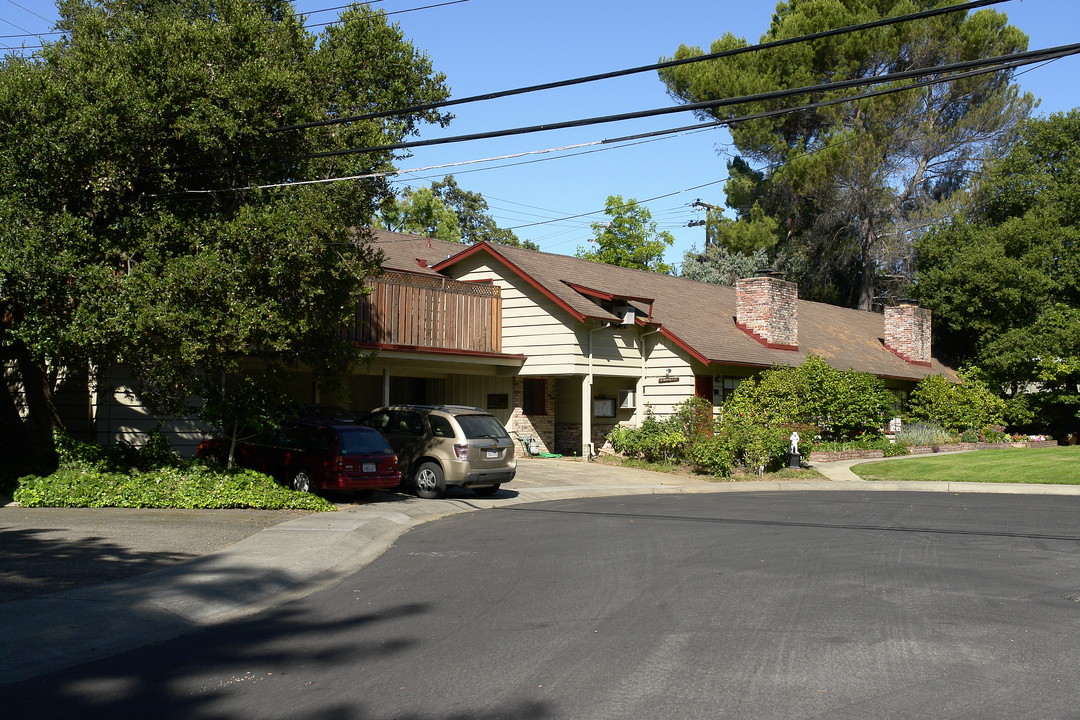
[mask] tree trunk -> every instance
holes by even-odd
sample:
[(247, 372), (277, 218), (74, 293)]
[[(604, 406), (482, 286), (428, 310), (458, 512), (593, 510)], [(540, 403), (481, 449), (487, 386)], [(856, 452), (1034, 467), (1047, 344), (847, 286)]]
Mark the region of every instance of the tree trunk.
[[(0, 357), (4, 372), (0, 382), (0, 473), (1, 481), (10, 481), (28, 474), (49, 474), (56, 469), (57, 459), (51, 431), (58, 421), (51, 399), (51, 390), (48, 385), (44, 368), (32, 358), (25, 346), (13, 345), (5, 348)], [(20, 384), (22, 388), (21, 398), (19, 391)]]
[(857, 308), (860, 310), (871, 311), (873, 306), (874, 290), (874, 284), (876, 273), (876, 264), (874, 254), (874, 246), (875, 238), (873, 221), (869, 218), (862, 220), (860, 241), (862, 256), (862, 264), (858, 289), (858, 303)]

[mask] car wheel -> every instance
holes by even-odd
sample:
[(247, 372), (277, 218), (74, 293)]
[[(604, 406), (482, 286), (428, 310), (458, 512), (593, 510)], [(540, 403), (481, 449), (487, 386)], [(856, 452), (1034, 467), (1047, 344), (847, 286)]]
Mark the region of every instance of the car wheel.
[(471, 488), (477, 495), (486, 496), (490, 496), (496, 494), (501, 486), (498, 484), (490, 486), (476, 487)]
[(304, 471), (298, 471), (293, 477), (291, 483), (291, 487), (294, 491), (301, 492), (312, 492), (312, 483), (309, 475)]
[(428, 499), (436, 499), (441, 498), (445, 495), (446, 487), (442, 469), (437, 464), (428, 462), (419, 466), (414, 477), (414, 487), (418, 497)]

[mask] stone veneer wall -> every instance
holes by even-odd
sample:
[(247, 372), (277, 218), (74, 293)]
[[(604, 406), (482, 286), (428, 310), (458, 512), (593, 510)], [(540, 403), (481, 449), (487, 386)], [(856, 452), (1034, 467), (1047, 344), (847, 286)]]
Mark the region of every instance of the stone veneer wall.
[[(1012, 447), (1026, 448), (1055, 447), (1059, 444), (1055, 439), (1046, 441), (1032, 441), (997, 443), (952, 443), (936, 446), (915, 446), (907, 447), (910, 455), (954, 452), (966, 450), (980, 450), (999, 449)], [(845, 460), (883, 458), (884, 454), (883, 450), (852, 450), (848, 451), (813, 452), (807, 459), (808, 462), (814, 463), (831, 462)]]
[(545, 377), (545, 415), (526, 415), (523, 410), (523, 377), (514, 377), (511, 402), (512, 411), (508, 428), (510, 432), (515, 434), (515, 448), (516, 456), (521, 457), (527, 456), (522, 446), (517, 440), (532, 436), (538, 439), (541, 452), (552, 452), (551, 448), (555, 446), (556, 433), (555, 418), (555, 380)]
[[(578, 423), (558, 423), (555, 428), (556, 443), (555, 452), (571, 457), (580, 456), (582, 443), (582, 425)], [(606, 437), (616, 425), (612, 423), (601, 424), (595, 423), (592, 426), (592, 441), (595, 449), (598, 453), (606, 441)]]
[(755, 277), (736, 280), (736, 322), (744, 329), (769, 346), (798, 347), (798, 328), (797, 309), (798, 289), (796, 284), (773, 277)]

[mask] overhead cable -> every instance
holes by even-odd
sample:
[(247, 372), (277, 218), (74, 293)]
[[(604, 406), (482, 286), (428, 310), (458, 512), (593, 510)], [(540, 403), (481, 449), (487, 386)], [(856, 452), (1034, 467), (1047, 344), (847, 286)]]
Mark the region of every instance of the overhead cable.
[(338, 124), (420, 112), (474, 102), (483, 101), (609, 79), (734, 56), (792, 44), (806, 42), (853, 32), (923, 19), (954, 12), (964, 12), (1009, 1), (1005, 0), (973, 0), (965, 3), (849, 26), (702, 55), (580, 77), (471, 96), (463, 98), (446, 100), (340, 118), (269, 128), (265, 132), (272, 133)]
[[(456, 143), (573, 128), (693, 111), (712, 110), (735, 105), (781, 99), (790, 97), (906, 80), (939, 73), (959, 72), (975, 68), (991, 68), (990, 72), (1077, 54), (1080, 50), (1080, 42), (1046, 49), (903, 71), (865, 78), (859, 78), (723, 99), (566, 121), (461, 135), (321, 152), (278, 158), (283, 162), (373, 152), (381, 152)], [(950, 82), (954, 78), (946, 77), (937, 82)]]
[[(444, 2), (392, 11), (382, 11), (384, 16), (401, 14), (468, 2), (471, 0), (448, 0)], [(57, 31), (55, 32), (33, 33), (27, 32), (23, 35), (0, 35), (0, 38), (35, 37), (41, 39), (46, 35), (62, 35), (64, 32)], [(297, 13), (301, 15), (306, 16), (313, 14), (351, 7), (353, 5), (347, 5), (330, 8), (312, 10), (305, 13)], [(37, 50), (45, 48), (43, 44), (23, 47), (16, 47), (0, 46), (0, 49), (15, 50)], [(306, 29), (339, 24), (341, 20), (307, 24), (301, 26)], [(364, 4), (368, 5), (384, 1), (382, 0), (364, 0)]]
[[(1025, 59), (977, 69), (944, 78), (933, 78), (906, 85), (893, 87), (791, 107), (781, 108), (743, 116), (677, 128), (659, 130), (544, 150), (531, 151), (494, 158), (454, 162), (402, 171), (396, 170), (302, 181), (289, 181), (267, 184), (215, 189), (179, 191), (169, 195), (196, 195), (246, 191), (304, 185), (325, 184), (335, 182), (385, 177), (517, 157), (607, 144), (626, 143), (673, 134), (690, 132), (825, 107), (934, 85), (1012, 68), (1040, 61), (1031, 59)], [(514, 229), (547, 223), (538, 222), (509, 228)], [(671, 193), (650, 199), (656, 199), (679, 193)], [(595, 214), (603, 210), (582, 214), (585, 215)], [(577, 215), (559, 219), (573, 219)], [(1078, 43), (1075, 52), (1080, 51)], [(708, 183), (700, 187), (716, 183)]]

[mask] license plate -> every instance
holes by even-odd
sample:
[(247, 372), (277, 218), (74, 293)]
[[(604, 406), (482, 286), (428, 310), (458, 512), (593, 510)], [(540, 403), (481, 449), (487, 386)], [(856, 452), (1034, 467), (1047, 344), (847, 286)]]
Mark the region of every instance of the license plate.
[(485, 453), (485, 459), (496, 459), (500, 457), (500, 451), (486, 450)]
[(362, 471), (366, 473), (372, 473), (376, 471), (376, 463), (362, 463)]

